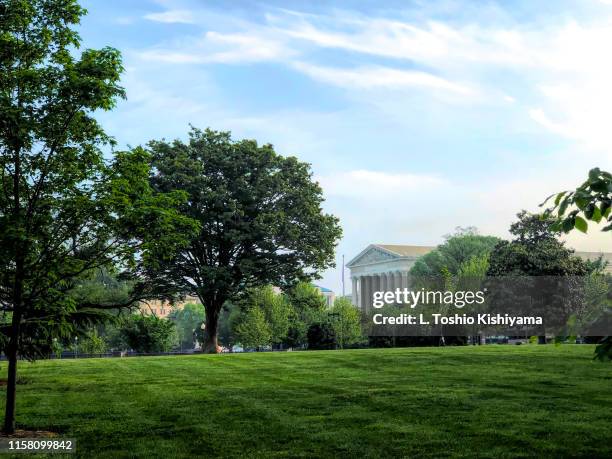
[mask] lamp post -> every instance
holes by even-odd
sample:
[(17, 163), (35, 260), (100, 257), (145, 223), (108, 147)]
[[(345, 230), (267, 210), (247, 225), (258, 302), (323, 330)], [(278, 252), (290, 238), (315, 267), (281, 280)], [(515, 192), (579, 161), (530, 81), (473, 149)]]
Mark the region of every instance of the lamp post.
[(75, 336), (74, 340), (75, 342), (75, 358), (77, 358), (78, 354), (78, 337)]

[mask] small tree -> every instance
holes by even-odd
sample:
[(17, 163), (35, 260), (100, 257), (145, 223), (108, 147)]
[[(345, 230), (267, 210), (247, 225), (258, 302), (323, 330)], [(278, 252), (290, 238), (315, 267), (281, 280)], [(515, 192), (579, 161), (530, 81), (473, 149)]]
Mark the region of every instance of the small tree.
[(310, 325), (307, 333), (308, 345), (308, 349), (316, 350), (335, 349), (337, 345), (337, 338), (336, 331), (331, 323), (327, 322), (317, 322)]
[(125, 344), (129, 348), (140, 353), (145, 353), (168, 352), (176, 345), (177, 339), (176, 329), (174, 323), (166, 319), (162, 319), (152, 315), (133, 314), (126, 318), (120, 326), (120, 333)]
[(101, 354), (107, 352), (107, 344), (102, 336), (100, 336), (96, 328), (94, 328), (85, 334), (79, 344), (81, 352), (87, 354)]
[(446, 241), (434, 250), (420, 257), (415, 263), (411, 270), (411, 274), (415, 276), (441, 276), (444, 268), (454, 275), (457, 274), (461, 266), (475, 257), (480, 257), (488, 255), (500, 240), (498, 237), (479, 235), (475, 228), (458, 228), (455, 234), (446, 236)]
[(206, 310), (206, 339), (203, 346), (203, 352), (218, 352), (217, 338), (219, 313), (226, 301), (235, 301), (250, 288), (273, 284), (284, 288), (301, 279), (307, 280), (316, 276), (319, 271), (334, 265), (334, 248), (341, 234), (337, 218), (322, 211), (323, 194), (318, 184), (313, 181), (309, 165), (291, 157), (282, 157), (268, 144), (261, 146), (251, 140), (233, 141), (229, 132), (202, 131), (192, 127), (187, 144), (177, 139), (173, 142), (155, 141), (148, 144), (154, 158), (155, 173), (150, 182), (156, 190), (163, 192), (182, 190), (190, 196), (182, 208), (183, 214), (199, 222), (200, 231), (187, 248), (159, 270), (170, 284), (178, 284), (183, 292), (197, 295)]
[(324, 320), (326, 305), (325, 299), (321, 294), (318, 289), (308, 282), (301, 282), (287, 292), (287, 297), (291, 306), (290, 323), (285, 344), (290, 347), (298, 347), (307, 344), (307, 337), (308, 327), (313, 323)]
[(93, 116), (95, 110), (110, 110), (125, 93), (118, 83), (122, 68), (120, 52), (111, 48), (77, 52), (80, 40), (74, 27), (85, 12), (75, 0), (7, 0), (0, 3), (0, 236), (0, 306), (5, 313), (0, 335), (2, 348), (9, 362), (4, 427), (6, 433), (14, 433), (16, 382), (18, 357), (33, 359), (49, 354), (52, 338), (70, 336), (78, 323), (95, 320), (101, 316), (100, 310), (131, 306), (142, 298), (154, 295), (152, 288), (158, 284), (136, 282), (129, 298), (119, 303), (82, 302), (75, 290), (96, 268), (114, 266), (121, 272), (141, 280), (145, 263), (151, 265), (175, 250), (187, 229), (177, 230), (176, 223), (189, 221), (175, 212), (174, 207), (184, 196), (179, 193), (155, 196), (148, 183), (150, 157), (141, 149), (113, 154), (106, 161), (102, 149), (114, 144)]
[(361, 326), (361, 320), (360, 311), (346, 298), (337, 298), (330, 312), (331, 322), (335, 330), (338, 344), (342, 347), (353, 345), (363, 341)]
[(245, 347), (258, 348), (270, 345), (272, 341), (272, 333), (269, 325), (266, 320), (264, 312), (261, 308), (254, 307), (250, 307), (242, 314), (235, 328), (235, 338)]
[(290, 318), (292, 311), (291, 307), (285, 295), (275, 292), (272, 286), (266, 286), (258, 288), (252, 289), (240, 304), (244, 310), (248, 310), (252, 308), (257, 308), (263, 311), (265, 319), (270, 331), (272, 344), (281, 344), (286, 338), (290, 324)]

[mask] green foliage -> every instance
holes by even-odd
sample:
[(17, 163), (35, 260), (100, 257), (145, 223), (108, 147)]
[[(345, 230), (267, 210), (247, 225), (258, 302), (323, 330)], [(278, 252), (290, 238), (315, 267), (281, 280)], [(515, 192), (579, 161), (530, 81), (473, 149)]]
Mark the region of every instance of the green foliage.
[[(165, 285), (147, 278), (148, 271), (158, 260), (170, 257), (177, 248), (187, 242), (195, 223), (177, 213), (176, 206), (186, 198), (182, 193), (158, 194), (149, 186), (150, 156), (140, 148), (125, 152), (114, 152), (107, 161), (103, 152), (114, 144), (93, 115), (97, 110), (110, 110), (125, 93), (118, 81), (123, 70), (120, 52), (112, 48), (78, 50), (80, 39), (75, 29), (85, 11), (75, 0), (4, 0), (0, 5), (0, 170), (0, 304), (7, 314), (0, 330), (2, 347), (10, 362), (5, 431), (13, 432), (14, 393), (17, 355), (31, 359), (48, 354), (53, 337), (65, 338), (73, 334), (79, 325), (101, 319), (100, 310), (131, 306), (143, 298), (162, 295)], [(122, 273), (137, 279), (127, 300), (103, 304), (86, 298), (74, 290), (98, 268), (114, 266)]]
[(337, 218), (322, 211), (323, 193), (318, 184), (313, 180), (309, 165), (291, 157), (283, 157), (277, 154), (271, 145), (259, 145), (253, 140), (234, 141), (228, 132), (192, 129), (187, 143), (177, 140), (172, 142), (154, 141), (149, 143), (155, 170), (150, 182), (156, 190), (163, 192), (182, 190), (189, 196), (182, 208), (182, 214), (199, 222), (200, 230), (189, 246), (162, 268), (168, 283), (180, 285), (185, 292), (198, 295), (206, 309), (206, 327), (208, 338), (204, 349), (209, 352), (216, 350), (218, 319), (223, 303), (237, 299), (251, 288), (270, 284), (283, 287), (295, 283), (296, 279), (307, 279), (334, 264), (334, 248), (341, 234)]
[[(550, 332), (561, 333), (561, 327), (575, 327), (575, 315), (584, 310), (585, 299), (583, 282), (580, 278), (588, 273), (588, 266), (582, 259), (574, 255), (572, 250), (565, 247), (552, 231), (550, 218), (543, 217), (522, 211), (517, 216), (519, 220), (511, 225), (510, 232), (514, 237), (512, 241), (503, 241), (498, 244), (490, 255), (487, 275), (493, 277), (506, 276), (505, 288), (493, 288), (488, 297), (499, 311), (511, 311), (517, 308), (528, 308), (530, 313), (557, 318), (557, 323), (547, 322)], [(546, 330), (542, 327), (538, 332), (540, 343), (545, 344)]]
[(147, 315), (133, 314), (126, 318), (122, 323), (120, 327), (120, 331), (123, 341), (128, 348), (140, 353), (145, 353), (168, 352), (176, 345), (177, 339), (175, 324), (171, 321), (159, 318), (153, 315)]
[(434, 250), (424, 255), (417, 260), (411, 270), (411, 274), (415, 276), (440, 276), (445, 267), (453, 276), (458, 273), (463, 264), (476, 257), (482, 257), (488, 254), (501, 239), (491, 236), (483, 236), (478, 234), (474, 228), (458, 228), (455, 234), (447, 237), (446, 241)]
[[(285, 295), (275, 292), (271, 286), (251, 289), (247, 296), (240, 301), (239, 305), (240, 311), (232, 318), (233, 339), (246, 347), (259, 347), (267, 345), (278, 345), (285, 342), (288, 332), (293, 311), (292, 306)], [(257, 309), (260, 313), (254, 314), (252, 309)], [(260, 343), (255, 346), (251, 343)], [(260, 338), (255, 338), (256, 334)]]
[(260, 308), (256, 307), (249, 307), (240, 317), (235, 329), (235, 336), (238, 342), (245, 348), (258, 348), (270, 345), (272, 342), (272, 333), (269, 325), (266, 319), (264, 311)]
[(612, 174), (596, 168), (589, 171), (587, 180), (573, 191), (563, 191), (550, 196), (540, 205), (543, 206), (554, 198), (552, 207), (546, 208), (545, 215), (554, 217), (553, 230), (567, 233), (575, 229), (585, 233), (589, 230), (587, 220), (599, 224), (603, 222), (608, 224), (603, 227), (602, 231), (612, 231)]
[(182, 309), (175, 309), (168, 315), (168, 319), (175, 323), (178, 336), (179, 346), (183, 349), (194, 349), (194, 331), (198, 325), (204, 321), (205, 317), (204, 307), (198, 303), (186, 303)]
[(359, 311), (347, 298), (337, 298), (330, 312), (329, 311), (330, 322), (334, 328), (338, 344), (342, 348), (348, 346), (357, 344), (363, 341), (361, 326), (361, 316)]
[(92, 354), (101, 354), (106, 353), (108, 349), (107, 344), (103, 337), (99, 335), (97, 329), (92, 329), (92, 330), (85, 334), (85, 336), (80, 339), (78, 344), (79, 348), (79, 353)]
[[(220, 344), (229, 348), (237, 343), (234, 335), (234, 330), (241, 313), (241, 308), (237, 305), (231, 302), (226, 302), (223, 307), (219, 319), (219, 324), (218, 331)], [(198, 341), (203, 343), (204, 336), (202, 335)]]
[(324, 320), (326, 306), (325, 299), (316, 288), (312, 284), (305, 282), (300, 282), (287, 292), (287, 296), (292, 307), (289, 329), (285, 340), (285, 344), (290, 347), (299, 347), (307, 344), (307, 335), (308, 327), (313, 323), (319, 321)]
[(608, 336), (604, 338), (598, 345), (595, 350), (595, 359), (602, 361), (612, 361), (612, 336)]
[[(597, 168), (589, 170), (588, 179), (573, 191), (563, 191), (550, 196), (540, 205), (543, 206), (554, 197), (553, 205), (544, 212), (545, 217), (553, 217), (552, 230), (561, 231), (567, 233), (575, 229), (586, 233), (588, 229), (588, 220), (600, 224), (604, 221), (602, 231), (612, 231), (612, 174)], [(596, 350), (596, 358), (601, 360), (612, 359), (612, 337), (606, 337)]]
[(316, 350), (329, 349), (335, 349), (337, 345), (337, 338), (336, 331), (331, 323), (327, 322), (315, 322), (309, 326), (307, 333), (308, 349)]
[(562, 242), (557, 239), (555, 234), (551, 229), (551, 219), (523, 211), (517, 214), (518, 221), (511, 225), (510, 232), (515, 238), (511, 241), (503, 241), (497, 244), (490, 256), (487, 274), (491, 276), (515, 275), (538, 276), (579, 276), (587, 274), (588, 270), (587, 265), (581, 258), (573, 255), (573, 250), (566, 248)]

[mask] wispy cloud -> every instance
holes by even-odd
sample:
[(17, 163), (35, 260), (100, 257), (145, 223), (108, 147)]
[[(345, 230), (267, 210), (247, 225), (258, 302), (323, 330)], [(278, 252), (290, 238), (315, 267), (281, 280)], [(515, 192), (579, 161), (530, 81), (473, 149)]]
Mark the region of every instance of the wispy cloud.
[(351, 87), (359, 89), (396, 89), (414, 87), (418, 87), (449, 91), (454, 93), (466, 95), (475, 92), (467, 87), (428, 73), (419, 71), (402, 70), (379, 66), (360, 67), (344, 69), (314, 65), (303, 62), (294, 62), (292, 67), (317, 80), (343, 87)]
[(360, 169), (327, 176), (315, 177), (320, 183), (328, 196), (337, 196), (373, 200), (379, 200), (382, 195), (390, 197), (396, 194), (410, 193), (418, 190), (425, 191), (447, 185), (447, 181), (434, 175), (409, 173), (408, 172), (394, 173), (384, 171), (368, 170)]
[(156, 22), (165, 23), (178, 23), (191, 24), (195, 23), (195, 20), (193, 12), (188, 10), (167, 10), (167, 11), (156, 13), (149, 13), (144, 16), (145, 19)]
[(247, 63), (277, 60), (290, 56), (293, 52), (281, 43), (261, 36), (251, 35), (242, 33), (224, 34), (208, 30), (203, 37), (180, 42), (170, 47), (157, 47), (145, 50), (137, 53), (140, 58), (151, 61), (179, 64), (210, 63), (224, 63), (228, 64), (239, 63)]

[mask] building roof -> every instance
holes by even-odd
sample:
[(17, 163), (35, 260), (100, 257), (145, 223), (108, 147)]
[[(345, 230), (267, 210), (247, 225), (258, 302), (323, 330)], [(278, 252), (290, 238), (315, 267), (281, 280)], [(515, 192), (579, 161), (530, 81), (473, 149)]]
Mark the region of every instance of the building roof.
[[(348, 268), (356, 262), (367, 252), (374, 247), (392, 254), (399, 257), (419, 257), (432, 251), (437, 248), (434, 246), (419, 246), (411, 245), (389, 244), (371, 244), (350, 261), (346, 264)], [(596, 260), (601, 256), (607, 264), (605, 271), (612, 274), (612, 252), (594, 252), (576, 251), (575, 255), (588, 260)]]
[(333, 293), (333, 291), (327, 288), (319, 286), (320, 285), (312, 284), (323, 293)]
[(419, 256), (424, 255), (430, 252), (436, 248), (435, 246), (422, 246), (404, 245), (382, 244), (373, 244), (375, 246), (394, 253), (400, 256)]
[(358, 262), (363, 261), (369, 252), (378, 250), (379, 252), (383, 252), (394, 258), (408, 258), (412, 259), (417, 258), (435, 249), (435, 247), (429, 246), (396, 245), (392, 244), (370, 244), (363, 250), (345, 265), (349, 268), (356, 265)]
[(612, 253), (608, 252), (592, 252), (576, 251), (575, 254), (577, 256), (584, 259), (594, 261), (601, 257), (603, 258), (604, 262), (608, 262), (604, 272), (612, 273)]

